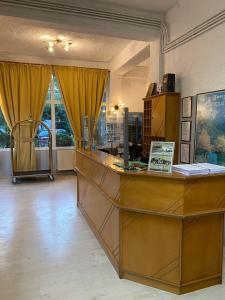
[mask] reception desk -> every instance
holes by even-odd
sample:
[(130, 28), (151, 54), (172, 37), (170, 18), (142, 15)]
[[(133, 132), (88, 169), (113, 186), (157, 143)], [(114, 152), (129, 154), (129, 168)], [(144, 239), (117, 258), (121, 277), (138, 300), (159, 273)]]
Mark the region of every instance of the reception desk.
[(120, 278), (124, 278), (175, 293), (180, 294), (217, 284), (222, 283), (223, 239), (225, 200), (225, 174), (194, 176), (185, 176), (177, 173), (169, 174), (154, 173), (145, 171), (138, 172), (124, 171), (114, 165), (119, 159), (99, 151), (93, 152), (82, 150), (76, 152), (76, 167), (78, 182), (78, 206), (109, 258)]

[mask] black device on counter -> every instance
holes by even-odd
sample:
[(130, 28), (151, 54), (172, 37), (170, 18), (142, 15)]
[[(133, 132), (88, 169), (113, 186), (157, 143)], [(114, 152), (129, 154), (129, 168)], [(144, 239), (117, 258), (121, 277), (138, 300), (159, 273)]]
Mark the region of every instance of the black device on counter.
[(162, 92), (175, 92), (175, 74), (170, 73), (163, 75), (163, 79)]

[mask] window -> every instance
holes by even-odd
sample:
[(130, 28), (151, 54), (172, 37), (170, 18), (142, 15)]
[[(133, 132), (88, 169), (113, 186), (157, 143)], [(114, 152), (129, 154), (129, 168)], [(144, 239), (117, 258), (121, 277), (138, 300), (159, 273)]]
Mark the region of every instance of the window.
[[(46, 105), (45, 105), (42, 117), (42, 121), (51, 129), (52, 133), (53, 147), (65, 147), (74, 146), (74, 135), (68, 120), (64, 105), (63, 106), (61, 95), (57, 81), (55, 76), (52, 76), (51, 82), (49, 88), (46, 101)], [(38, 131), (39, 140), (36, 146), (39, 147), (47, 147), (48, 132), (43, 126), (39, 126)]]
[(10, 146), (10, 131), (8, 126), (4, 118), (3, 114), (1, 110), (1, 107), (0, 109), (0, 148), (9, 148)]

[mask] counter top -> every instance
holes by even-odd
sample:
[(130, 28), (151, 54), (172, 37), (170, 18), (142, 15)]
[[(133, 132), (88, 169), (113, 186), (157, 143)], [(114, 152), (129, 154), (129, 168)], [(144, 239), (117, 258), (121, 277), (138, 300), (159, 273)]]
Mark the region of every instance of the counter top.
[(98, 150), (94, 151), (86, 150), (81, 149), (83, 150), (77, 150), (77, 153), (78, 152), (92, 160), (110, 169), (118, 174), (125, 176), (140, 176), (155, 177), (172, 179), (179, 180), (191, 180), (200, 178), (215, 177), (219, 177), (223, 176), (225, 179), (225, 174), (223, 173), (214, 174), (198, 175), (191, 175), (189, 176), (181, 174), (177, 172), (173, 172), (168, 174), (167, 173), (148, 171), (149, 170), (139, 171), (130, 171), (124, 170), (116, 166), (115, 163), (122, 162), (123, 162), (123, 159), (114, 156)]

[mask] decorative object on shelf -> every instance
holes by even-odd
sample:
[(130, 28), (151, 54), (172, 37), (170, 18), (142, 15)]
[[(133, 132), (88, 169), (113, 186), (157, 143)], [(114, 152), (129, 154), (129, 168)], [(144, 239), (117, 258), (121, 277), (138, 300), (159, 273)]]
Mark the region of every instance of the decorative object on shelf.
[(175, 92), (175, 74), (170, 73), (163, 75), (163, 79), (162, 92), (169, 92), (167, 93)]
[(151, 148), (150, 152), (148, 170), (151, 171), (158, 172), (171, 173), (172, 171), (173, 160), (174, 154), (175, 143), (173, 142), (152, 142), (151, 144)]
[(47, 41), (46, 41), (48, 45), (48, 51), (51, 53), (53, 53), (56, 45), (60, 46), (62, 48), (66, 51), (69, 51), (70, 46), (73, 44), (72, 41), (67, 39), (63, 37), (58, 37), (60, 38), (52, 39), (47, 39)]
[(180, 162), (182, 163), (189, 164), (190, 162), (190, 144), (185, 143), (181, 143), (180, 146)]
[(196, 128), (195, 153), (195, 162), (206, 162), (221, 165), (225, 165), (225, 90), (199, 94), (197, 96), (197, 105)]
[(162, 83), (161, 80), (158, 84), (157, 82), (157, 94), (161, 93), (162, 91)]
[(180, 93), (162, 93), (154, 96), (149, 97), (143, 99), (144, 103), (143, 129), (143, 155), (146, 159), (149, 157), (150, 145), (152, 141), (171, 141), (175, 142), (175, 150), (174, 159), (176, 164), (178, 161), (178, 156), (179, 134), (179, 126), (178, 126), (180, 119)]
[(192, 97), (190, 96), (188, 97), (182, 98), (182, 112), (181, 114), (182, 118), (191, 118), (192, 116)]
[(181, 124), (181, 141), (188, 142), (192, 141), (191, 140), (191, 121), (182, 121)]
[(146, 98), (157, 94), (157, 84), (155, 83), (150, 83), (147, 91)]

